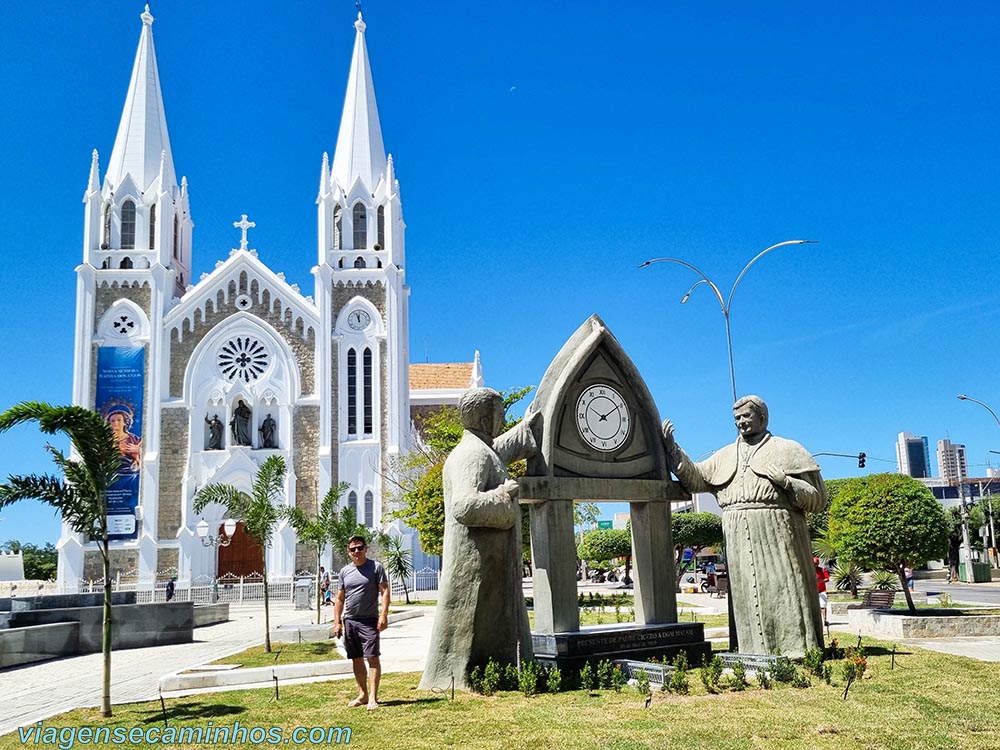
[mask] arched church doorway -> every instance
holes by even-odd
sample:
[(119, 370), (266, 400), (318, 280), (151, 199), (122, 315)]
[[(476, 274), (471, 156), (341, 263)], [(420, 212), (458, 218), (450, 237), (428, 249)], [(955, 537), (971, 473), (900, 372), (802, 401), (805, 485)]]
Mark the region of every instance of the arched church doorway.
[[(238, 522), (236, 530), (229, 545), (218, 547), (218, 574), (220, 578), (227, 575), (240, 577), (263, 574), (263, 548), (252, 539), (244, 530), (244, 522)], [(217, 533), (222, 535), (223, 531), (221, 523)]]

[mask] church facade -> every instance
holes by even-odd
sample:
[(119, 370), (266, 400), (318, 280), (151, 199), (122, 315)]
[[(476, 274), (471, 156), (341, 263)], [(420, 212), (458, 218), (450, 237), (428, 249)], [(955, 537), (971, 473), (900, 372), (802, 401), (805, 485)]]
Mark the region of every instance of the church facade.
[[(352, 506), (365, 526), (382, 528), (387, 502), (386, 476), (394, 460), (409, 449), (412, 436), (404, 221), (392, 157), (384, 149), (362, 20), (359, 14), (343, 114), (333, 159), (323, 156), (318, 198), (318, 251), (313, 294), (308, 296), (263, 263), (247, 239), (248, 217), (233, 224), (242, 231), (241, 243), (198, 280), (192, 279), (193, 213), (186, 178), (176, 178), (153, 43), (153, 17), (146, 6), (131, 80), (116, 139), (104, 173), (95, 150), (85, 197), (83, 259), (78, 269), (73, 401), (105, 415), (120, 444), (123, 465), (108, 501), (113, 570), (147, 581), (174, 571), (182, 583), (224, 574), (244, 575), (259, 570), (260, 556), (266, 553), (268, 571), (280, 576), (315, 567), (288, 524), (278, 526), (271, 546), (263, 551), (248, 544), (240, 525), (227, 548), (205, 547), (197, 526), (206, 521), (211, 537), (221, 533), (225, 509), (211, 506), (197, 515), (192, 506), (197, 490), (213, 482), (249, 490), (258, 467), (271, 455), (283, 456), (287, 468), (282, 501), (313, 513), (329, 489), (347, 483), (340, 503)], [(97, 546), (64, 525), (59, 549), (59, 582), (65, 587), (101, 576)], [(483, 382), (477, 362), (420, 373), (431, 387), (413, 398), (422, 408), (449, 401), (466, 387)], [(395, 525), (410, 543), (417, 567), (428, 564), (413, 532)]]

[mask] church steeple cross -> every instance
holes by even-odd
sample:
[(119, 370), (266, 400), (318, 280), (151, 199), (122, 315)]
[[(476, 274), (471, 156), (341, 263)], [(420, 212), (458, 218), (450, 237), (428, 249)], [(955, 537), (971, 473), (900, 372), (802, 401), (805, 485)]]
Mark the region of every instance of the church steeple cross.
[(249, 221), (246, 214), (242, 214), (241, 221), (232, 223), (234, 227), (241, 229), (241, 236), (240, 247), (239, 249), (244, 251), (248, 249), (247, 230), (256, 226), (255, 222)]

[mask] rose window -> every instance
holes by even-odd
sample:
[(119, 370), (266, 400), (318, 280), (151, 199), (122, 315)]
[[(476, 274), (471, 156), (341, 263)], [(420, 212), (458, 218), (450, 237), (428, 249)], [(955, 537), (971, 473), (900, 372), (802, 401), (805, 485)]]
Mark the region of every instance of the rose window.
[(115, 317), (112, 321), (112, 328), (117, 335), (124, 337), (130, 336), (136, 330), (136, 323), (132, 316), (128, 314), (122, 314)]
[(269, 355), (263, 344), (257, 340), (250, 337), (238, 337), (221, 346), (218, 356), (218, 365), (223, 374), (231, 381), (240, 380), (247, 383), (257, 379), (263, 374), (269, 363)]

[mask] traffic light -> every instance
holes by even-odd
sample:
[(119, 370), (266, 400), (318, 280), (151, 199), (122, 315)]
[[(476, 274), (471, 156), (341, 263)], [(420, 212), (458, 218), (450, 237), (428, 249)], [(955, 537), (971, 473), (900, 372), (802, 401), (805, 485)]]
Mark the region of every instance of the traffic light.
[(865, 468), (866, 460), (866, 453), (861, 451), (858, 455), (858, 468)]

